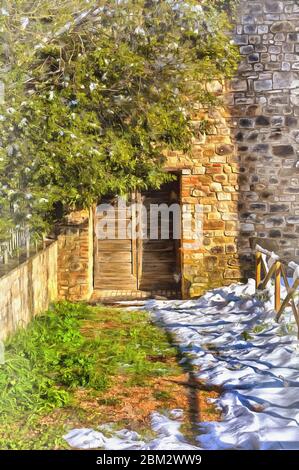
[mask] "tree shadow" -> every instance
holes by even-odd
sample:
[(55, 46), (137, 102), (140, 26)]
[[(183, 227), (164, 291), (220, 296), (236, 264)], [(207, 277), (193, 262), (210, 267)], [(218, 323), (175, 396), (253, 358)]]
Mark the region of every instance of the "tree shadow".
[(178, 363), (187, 376), (187, 381), (180, 381), (172, 379), (165, 379), (168, 381), (182, 386), (186, 389), (188, 398), (188, 428), (190, 437), (193, 442), (197, 444), (196, 440), (200, 432), (199, 425), (203, 420), (202, 413), (202, 401), (201, 392), (214, 392), (221, 393), (221, 388), (216, 386), (210, 387), (197, 379), (195, 367), (186, 358), (186, 354), (183, 354), (173, 336), (169, 331), (166, 331), (166, 335), (170, 344), (172, 344), (176, 349), (176, 357)]

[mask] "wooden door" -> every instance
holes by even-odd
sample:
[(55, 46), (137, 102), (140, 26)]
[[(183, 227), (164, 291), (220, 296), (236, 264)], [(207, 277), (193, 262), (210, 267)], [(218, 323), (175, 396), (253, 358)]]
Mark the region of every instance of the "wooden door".
[[(127, 202), (128, 211), (119, 210), (118, 198), (104, 200), (115, 208), (115, 220), (116, 239), (99, 239), (97, 227), (105, 216), (107, 221), (107, 213), (102, 209), (102, 205), (98, 207), (95, 220), (95, 252), (94, 285), (95, 289), (114, 290), (139, 290), (153, 292), (153, 291), (174, 290), (180, 291), (180, 277), (179, 240), (174, 239), (174, 222), (181, 224), (178, 220), (170, 220), (169, 227), (169, 239), (163, 239), (161, 227), (168, 221), (163, 220), (163, 215), (158, 221), (157, 239), (151, 239), (150, 217), (152, 204), (157, 205), (163, 204), (169, 206), (175, 203), (179, 203), (179, 192), (180, 188), (179, 181), (175, 181), (162, 186), (160, 190), (154, 190), (132, 194)], [(136, 224), (142, 224), (142, 220), (140, 210), (131, 210), (131, 203), (137, 203), (145, 205), (147, 219), (143, 237), (136, 237)], [(119, 225), (129, 227), (125, 237), (119, 237), (118, 229)]]
[[(102, 205), (97, 208), (95, 220), (95, 255), (94, 278), (94, 289), (117, 290), (137, 290), (136, 248), (136, 240), (130, 230), (132, 226), (134, 214), (129, 211), (124, 210), (123, 206), (120, 207), (119, 198), (108, 198), (100, 203)], [(111, 230), (114, 224), (114, 234), (115, 238), (111, 238), (111, 234), (109, 234), (107, 239), (101, 239), (99, 232), (99, 227), (102, 227), (103, 217), (107, 222), (107, 228)], [(103, 205), (106, 204), (114, 207), (114, 213), (109, 214)], [(131, 195), (127, 202), (127, 207), (134, 201)], [(123, 233), (118, 232), (120, 227), (126, 231)]]
[[(161, 211), (157, 223), (156, 238), (151, 238), (151, 224), (154, 222), (151, 219), (151, 207), (164, 205), (169, 207), (175, 204), (179, 204), (180, 196), (180, 188), (179, 181), (173, 181), (162, 186), (160, 190), (152, 190), (142, 193), (142, 201), (147, 211), (146, 238), (143, 239), (141, 248), (142, 252), (142, 268), (138, 278), (138, 285), (140, 290), (148, 291), (175, 290), (180, 291), (180, 256), (179, 251), (180, 245), (180, 241), (174, 237), (180, 232), (181, 227), (175, 226), (181, 224), (180, 217), (173, 217), (173, 212)], [(163, 229), (168, 228), (169, 234), (168, 238), (163, 237)]]

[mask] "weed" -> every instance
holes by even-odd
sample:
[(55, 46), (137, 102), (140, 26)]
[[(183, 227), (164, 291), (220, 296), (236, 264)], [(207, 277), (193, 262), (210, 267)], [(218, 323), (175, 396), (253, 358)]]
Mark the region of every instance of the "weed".
[(262, 332), (268, 328), (269, 328), (269, 323), (263, 322), (264, 323), (260, 323), (253, 327), (252, 331), (254, 334), (258, 334)]
[(170, 393), (166, 391), (162, 390), (160, 391), (155, 391), (153, 394), (156, 399), (161, 401), (166, 400), (166, 401), (170, 399), (171, 397)]
[(258, 290), (255, 294), (255, 298), (260, 301), (264, 303), (270, 301), (271, 299), (271, 294), (269, 290), (267, 289), (263, 290)]
[(241, 335), (244, 341), (251, 341), (253, 338), (248, 331), (247, 332), (246, 330), (242, 332)]
[(278, 334), (279, 336), (292, 335), (296, 335), (297, 333), (295, 324), (291, 323), (289, 323), (283, 322), (285, 323), (282, 323), (279, 329)]

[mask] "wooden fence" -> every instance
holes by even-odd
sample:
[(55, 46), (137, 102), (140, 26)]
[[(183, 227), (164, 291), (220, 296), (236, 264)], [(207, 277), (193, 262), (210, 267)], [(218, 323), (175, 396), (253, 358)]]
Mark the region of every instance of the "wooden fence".
[(7, 240), (0, 242), (0, 263), (4, 264), (8, 264), (9, 260), (19, 256), (21, 251), (26, 253), (28, 258), (30, 255), (30, 250), (31, 242), (30, 231), (25, 227), (17, 229), (11, 229), (9, 238)]
[[(299, 337), (299, 314), (298, 303), (296, 303), (296, 297), (298, 293), (299, 281), (299, 265), (293, 262), (287, 263), (274, 253), (269, 251), (258, 245), (256, 247), (256, 290), (263, 290), (274, 280), (275, 303), (276, 319), (278, 323), (287, 307), (291, 307), (293, 312), (298, 329), (298, 339)], [(286, 290), (286, 294), (285, 298), (282, 298), (282, 279)], [(287, 272), (292, 272), (292, 285), (290, 285), (290, 279)]]

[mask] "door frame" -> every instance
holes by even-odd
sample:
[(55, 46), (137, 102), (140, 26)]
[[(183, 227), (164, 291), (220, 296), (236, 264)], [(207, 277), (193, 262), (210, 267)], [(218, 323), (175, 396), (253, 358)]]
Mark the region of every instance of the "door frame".
[[(142, 274), (143, 244), (141, 237), (137, 237), (132, 240), (132, 255), (136, 260), (136, 266), (133, 260), (132, 266), (136, 268), (133, 274), (136, 274), (136, 292), (140, 291), (140, 282)], [(176, 263), (180, 275), (180, 279), (178, 285), (178, 291), (182, 297), (184, 295), (183, 282), (183, 258), (182, 254), (183, 234), (183, 212), (181, 209), (180, 216), (180, 230), (181, 236), (179, 240), (177, 240), (176, 254), (177, 258)], [(96, 257), (98, 249), (96, 233), (97, 215), (97, 204), (95, 204), (93, 211), (93, 271), (93, 288), (95, 291), (96, 265)], [(179, 190), (179, 200), (178, 202), (182, 209), (182, 169), (171, 169), (166, 168), (165, 172), (174, 174), (177, 178)], [(141, 202), (142, 192), (138, 191), (131, 192), (136, 203)]]

